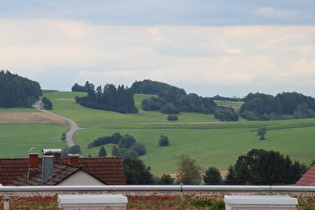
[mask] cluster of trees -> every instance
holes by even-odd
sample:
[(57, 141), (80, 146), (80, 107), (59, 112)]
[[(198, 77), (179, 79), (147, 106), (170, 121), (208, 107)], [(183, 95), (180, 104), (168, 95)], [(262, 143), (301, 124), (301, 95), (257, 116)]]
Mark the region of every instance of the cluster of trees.
[(239, 119), (239, 117), (233, 108), (229, 107), (219, 106), (215, 108), (215, 110), (214, 117), (219, 120), (222, 121), (238, 121)]
[[(84, 89), (87, 89), (87, 96), (81, 97), (75, 97), (76, 102), (84, 106), (91, 108), (118, 112), (121, 113), (137, 113), (138, 109), (135, 106), (134, 95), (132, 90), (128, 88), (121, 85), (117, 88), (112, 84), (106, 84), (103, 89), (99, 85), (95, 90), (95, 86), (92, 83), (86, 82)], [(71, 88), (74, 89), (76, 88)]]
[(90, 84), (87, 80), (84, 86), (82, 86), (76, 83), (72, 86), (71, 90), (73, 91), (71, 92), (88, 92), (88, 91), (90, 87)]
[[(298, 161), (292, 161), (289, 156), (285, 156), (275, 151), (268, 151), (261, 149), (253, 149), (245, 155), (239, 156), (235, 164), (230, 166), (225, 179), (223, 179), (218, 169), (210, 166), (205, 172), (203, 176), (201, 173), (201, 167), (197, 165), (196, 161), (192, 158), (186, 155), (180, 155), (178, 162), (178, 173), (175, 182), (178, 183), (182, 183), (188, 185), (195, 184), (199, 184), (203, 181), (206, 184), (212, 185), (225, 184), (231, 185), (238, 184), (270, 185), (281, 184), (292, 184), (296, 183), (307, 170), (307, 168), (304, 164), (300, 164)], [(163, 177), (168, 179), (171, 177)]]
[(143, 94), (155, 95), (162, 96), (166, 96), (170, 94), (179, 95), (186, 95), (186, 93), (184, 89), (181, 89), (170, 85), (165, 83), (153, 81), (151, 80), (145, 80), (141, 81), (137, 81), (132, 84), (131, 88), (133, 89), (134, 93)]
[(296, 183), (307, 170), (307, 167), (303, 164), (301, 164), (297, 161), (292, 161), (289, 156), (285, 156), (275, 151), (268, 151), (261, 149), (253, 149), (245, 155), (239, 156), (234, 166), (232, 165), (229, 167), (225, 182), (227, 184), (247, 184), (264, 185), (287, 184), (291, 184)]
[(6, 108), (25, 107), (31, 107), (35, 102), (42, 95), (42, 91), (40, 86), (38, 82), (30, 80), (26, 78), (19, 76), (8, 71), (1, 70), (0, 73), (0, 107)]
[(173, 122), (177, 121), (178, 120), (178, 116), (176, 115), (168, 115), (167, 120)]
[(129, 185), (150, 185), (154, 184), (163, 185), (170, 185), (174, 184), (175, 179), (170, 176), (171, 175), (165, 174), (160, 177), (155, 177), (150, 171), (150, 167), (145, 165), (143, 161), (137, 158), (127, 157), (123, 158), (123, 162), (126, 178), (126, 183)]
[(213, 113), (217, 105), (211, 98), (198, 96), (197, 94), (186, 94), (185, 90), (163, 83), (149, 80), (145, 80), (141, 82), (134, 82), (131, 88), (135, 93), (144, 94), (151, 94), (157, 96), (142, 100), (142, 106), (143, 110), (147, 111), (158, 110), (165, 114), (178, 114), (181, 112), (193, 112), (202, 113), (206, 114)]
[(68, 157), (69, 154), (82, 154), (82, 153), (81, 149), (79, 145), (75, 145), (71, 147), (65, 147), (62, 151), (61, 156), (64, 157)]
[(137, 143), (135, 138), (132, 136), (128, 134), (126, 134), (123, 136), (118, 132), (112, 134), (112, 136), (110, 136), (100, 137), (88, 145), (88, 148), (96, 147), (101, 146), (108, 144), (114, 144), (112, 152), (112, 156), (121, 157), (132, 157), (136, 158), (138, 157), (146, 154), (146, 149), (144, 145), (140, 143)]
[(42, 100), (42, 102), (44, 106), (43, 105), (44, 109), (49, 110), (53, 110), (53, 106), (51, 101), (49, 101), (51, 100), (46, 97), (43, 97)]
[(303, 118), (310, 118), (315, 117), (315, 99), (311, 97), (305, 96), (299, 93), (294, 92), (290, 93), (284, 92), (275, 96), (259, 93), (251, 93), (247, 95), (244, 99), (244, 103), (241, 107), (239, 112), (240, 116), (248, 120), (268, 120), (289, 119), (296, 118), (294, 119)]
[[(141, 159), (128, 156), (123, 157), (123, 163), (126, 176), (127, 184), (132, 185), (144, 185), (149, 184), (170, 185), (174, 184), (197, 185), (203, 182), (207, 185), (213, 185), (226, 184), (230, 185), (239, 184), (271, 185), (280, 184), (294, 184), (307, 171), (307, 167), (297, 161), (292, 161), (288, 156), (284, 156), (278, 152), (272, 151), (268, 151), (261, 149), (253, 149), (245, 155), (239, 156), (235, 164), (230, 166), (226, 178), (222, 178), (220, 171), (215, 167), (209, 167), (202, 176), (200, 165), (196, 164), (196, 160), (187, 155), (180, 155), (177, 163), (178, 169), (178, 173), (175, 179), (168, 174), (164, 174), (160, 177), (154, 177), (150, 171), (150, 167), (145, 165)], [(74, 145), (76, 146), (67, 149), (67, 153), (80, 153), (80, 146)]]

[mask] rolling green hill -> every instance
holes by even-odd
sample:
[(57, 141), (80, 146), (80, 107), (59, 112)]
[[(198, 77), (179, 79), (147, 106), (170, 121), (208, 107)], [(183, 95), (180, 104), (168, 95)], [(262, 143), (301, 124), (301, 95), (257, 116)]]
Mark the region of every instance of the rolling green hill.
[[(141, 109), (141, 100), (150, 96), (139, 94), (135, 95), (136, 105), (139, 109), (139, 112), (135, 114), (123, 114), (106, 111), (89, 109), (75, 103), (74, 96), (82, 96), (86, 93), (80, 93), (52, 91), (44, 91), (44, 95), (52, 101), (54, 110), (52, 112), (74, 120), (82, 129), (76, 132), (74, 136), (74, 140), (75, 144), (80, 145), (84, 156), (91, 155), (96, 158), (100, 148), (95, 148), (87, 149), (88, 144), (97, 138), (103, 136), (109, 136), (116, 132), (123, 134), (129, 134), (135, 137), (138, 142), (145, 144), (147, 150), (147, 154), (141, 157), (147, 166), (151, 166), (151, 170), (154, 175), (160, 175), (166, 173), (173, 173), (177, 171), (176, 163), (179, 155), (186, 154), (194, 158), (201, 167), (205, 169), (210, 166), (214, 166), (220, 169), (226, 169), (229, 165), (234, 164), (238, 156), (245, 154), (253, 148), (257, 148), (280, 151), (283, 154), (287, 154), (292, 158), (308, 165), (315, 157), (315, 143), (314, 136), (315, 119), (306, 119), (279, 121), (249, 122), (242, 120), (239, 122), (218, 122), (212, 115), (208, 115), (193, 113), (180, 113), (178, 122), (172, 123), (167, 122), (167, 115), (152, 111), (146, 112)], [(50, 128), (48, 131), (43, 129), (44, 134), (36, 134), (37, 127), (33, 125), (28, 127), (27, 131), (22, 130), (22, 132), (32, 133), (42, 137), (44, 143), (48, 143), (44, 146), (63, 147), (66, 145), (60, 141), (61, 133), (65, 131), (65, 127), (54, 125), (44, 125)], [(12, 142), (18, 141), (18, 138), (23, 138), (22, 134), (19, 136), (11, 137), (12, 144), (8, 145), (2, 153), (2, 157), (10, 151), (11, 158), (13, 153), (17, 157), (21, 157), (21, 149), (16, 154), (14, 148), (17, 145)], [(256, 136), (256, 130), (261, 125), (265, 125), (268, 130), (266, 136), (266, 140), (260, 141), (258, 136)], [(16, 129), (20, 129), (18, 124), (15, 125), (3, 124), (0, 128), (8, 136)], [(160, 135), (167, 135), (170, 141), (170, 146), (164, 147), (159, 147), (158, 142)], [(105, 147), (107, 154), (111, 154), (111, 149), (113, 145), (106, 145)], [(11, 127), (10, 132), (4, 131), (4, 126)], [(28, 150), (31, 143), (31, 137), (28, 137)]]

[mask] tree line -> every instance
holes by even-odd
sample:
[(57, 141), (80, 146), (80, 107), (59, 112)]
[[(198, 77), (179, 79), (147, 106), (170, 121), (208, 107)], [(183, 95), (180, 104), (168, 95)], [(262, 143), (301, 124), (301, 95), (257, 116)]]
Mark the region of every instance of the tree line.
[[(87, 89), (87, 96), (81, 97), (77, 96), (75, 97), (76, 103), (79, 103), (80, 105), (95, 109), (107, 110), (108, 111), (113, 111), (121, 113), (137, 113), (138, 109), (135, 106), (134, 95), (132, 90), (120, 84), (117, 89), (116, 86), (112, 84), (106, 84), (103, 88), (99, 85), (96, 89), (93, 83), (86, 82), (84, 88)], [(78, 88), (74, 88), (75, 84), (71, 90)]]
[(248, 120), (269, 120), (292, 119), (307, 118), (311, 118), (315, 117), (315, 99), (311, 97), (305, 96), (302, 94), (294, 92), (290, 93), (288, 92), (284, 92), (275, 96), (259, 93), (251, 93), (247, 95), (244, 99), (244, 103), (241, 107), (239, 113), (240, 116)]
[[(315, 117), (315, 99), (295, 92), (284, 92), (275, 96), (261, 93), (249, 93), (244, 99), (233, 97), (235, 98), (224, 97), (217, 95), (212, 98), (208, 97), (201, 97), (194, 93), (187, 94), (185, 90), (165, 83), (148, 80), (134, 82), (130, 89), (120, 85), (118, 89), (113, 85), (107, 84), (102, 91), (101, 85), (95, 89), (94, 85), (87, 81), (84, 86), (80, 86), (76, 82), (71, 91), (87, 92), (89, 94), (85, 97), (76, 97), (76, 102), (84, 106), (97, 109), (101, 109), (123, 113), (135, 113), (138, 111), (134, 104), (133, 94), (146, 94), (155, 95), (142, 101), (142, 109), (145, 111), (159, 111), (164, 114), (177, 115), (183, 112), (193, 112), (207, 114), (214, 114), (215, 118), (221, 121), (238, 121), (240, 117), (250, 120), (272, 120), (291, 119), (308, 118)], [(244, 101), (244, 102), (237, 114), (232, 107), (219, 106), (214, 102), (214, 98), (217, 100)]]
[(42, 95), (42, 91), (39, 83), (17, 75), (18, 74), (13, 74), (7, 70), (8, 71), (0, 70), (0, 107), (7, 108), (25, 107), (28, 108), (32, 106), (35, 102)]
[(306, 165), (302, 164), (297, 161), (293, 161), (289, 156), (285, 156), (276, 151), (269, 151), (261, 149), (252, 149), (245, 155), (239, 156), (235, 164), (229, 167), (226, 177), (222, 177), (220, 171), (215, 167), (210, 166), (202, 173), (201, 167), (197, 164), (196, 160), (186, 155), (180, 155), (177, 163), (178, 171), (177, 175), (175, 177), (165, 174), (159, 177), (154, 177), (148, 168), (144, 164), (142, 160), (129, 157), (124, 158), (124, 163), (127, 181), (127, 184), (174, 184), (197, 185), (201, 184), (212, 185), (270, 185), (293, 184), (297, 182), (308, 169)]

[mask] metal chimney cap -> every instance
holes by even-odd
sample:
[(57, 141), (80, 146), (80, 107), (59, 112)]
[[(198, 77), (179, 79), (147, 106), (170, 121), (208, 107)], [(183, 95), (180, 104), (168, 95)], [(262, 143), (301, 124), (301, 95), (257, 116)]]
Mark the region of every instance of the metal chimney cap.
[(50, 153), (60, 153), (63, 151), (60, 149), (44, 149), (42, 150), (43, 154)]
[(12, 198), (7, 196), (2, 198), (4, 201), (7, 201), (11, 199)]
[(80, 154), (68, 154), (68, 157), (80, 157)]

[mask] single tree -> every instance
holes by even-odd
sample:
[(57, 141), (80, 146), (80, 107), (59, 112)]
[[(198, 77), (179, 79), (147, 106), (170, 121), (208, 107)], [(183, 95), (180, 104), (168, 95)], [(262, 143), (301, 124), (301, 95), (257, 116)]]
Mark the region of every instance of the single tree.
[(265, 126), (260, 126), (257, 131), (257, 136), (260, 136), (260, 140), (265, 140), (266, 138), (265, 139), (265, 135), (267, 131), (267, 130)]
[(222, 177), (219, 170), (215, 167), (209, 167), (205, 172), (205, 176), (204, 174), (203, 179), (205, 183), (205, 184), (210, 185), (217, 185), (222, 184)]
[(178, 120), (178, 116), (176, 115), (168, 115), (167, 120), (171, 122), (174, 122)]
[(66, 133), (62, 133), (62, 135), (61, 140), (64, 141), (66, 140)]
[(52, 102), (47, 98), (45, 97), (43, 97), (42, 101), (44, 105), (44, 109), (49, 110), (53, 110)]
[(81, 149), (79, 145), (75, 145), (69, 148), (69, 154), (82, 154)]
[(169, 140), (167, 136), (161, 135), (158, 144), (159, 142), (159, 146), (169, 146)]
[(233, 185), (237, 184), (238, 181), (237, 180), (234, 168), (233, 164), (232, 166), (231, 164), (228, 168), (228, 173), (227, 173), (225, 178), (224, 183), (228, 185)]
[(178, 167), (178, 173), (176, 177), (177, 178), (177, 182), (180, 183), (188, 185), (195, 185), (200, 183), (201, 181), (201, 176), (200, 171), (201, 167), (197, 165), (195, 160), (192, 158), (186, 155), (181, 155), (177, 163)]
[(104, 147), (102, 146), (100, 149), (98, 156), (99, 157), (106, 157), (107, 155), (107, 153)]
[(159, 185), (171, 185), (173, 184), (175, 179), (171, 177), (171, 176), (167, 174), (163, 174), (160, 178), (158, 182)]
[(152, 184), (154, 183), (153, 176), (149, 170), (146, 170), (146, 167), (142, 160), (134, 158), (129, 157), (125, 157), (123, 161), (124, 169), (126, 176), (126, 180), (128, 185), (139, 185)]
[(142, 156), (146, 154), (146, 149), (144, 144), (140, 143), (135, 143), (127, 150), (135, 152), (137, 154), (137, 158), (139, 156)]

